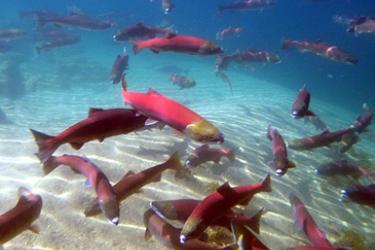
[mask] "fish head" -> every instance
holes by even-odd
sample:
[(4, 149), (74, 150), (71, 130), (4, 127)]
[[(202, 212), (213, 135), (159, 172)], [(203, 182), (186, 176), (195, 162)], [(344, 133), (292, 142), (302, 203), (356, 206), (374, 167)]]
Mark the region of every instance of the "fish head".
[(288, 160), (286, 159), (281, 159), (279, 160), (274, 160), (273, 162), (273, 166), (275, 170), (277, 176), (283, 176), (286, 172), (288, 168)]
[(178, 215), (176, 209), (171, 201), (151, 201), (150, 204), (151, 209), (158, 215), (163, 218), (169, 219), (172, 220), (176, 220), (178, 219)]
[(127, 32), (119, 31), (113, 36), (113, 40), (116, 41), (124, 41), (128, 39), (128, 37), (126, 33)]
[(200, 54), (209, 55), (219, 54), (223, 53), (223, 49), (218, 45), (212, 42), (208, 42), (200, 46), (198, 53)]
[(223, 143), (224, 141), (224, 137), (222, 133), (214, 126), (209, 122), (206, 120), (202, 118), (202, 119), (194, 123), (188, 125), (185, 130), (186, 134), (192, 138), (193, 139), (200, 142), (218, 142)]
[(272, 53), (267, 53), (266, 57), (267, 61), (267, 62), (272, 63), (279, 63), (281, 62), (281, 58), (277, 55), (271, 54)]
[(207, 226), (203, 221), (202, 219), (196, 218), (191, 218), (189, 217), (185, 223), (181, 231), (180, 238), (180, 243), (183, 244), (188, 240), (199, 237), (201, 233), (205, 230)]
[(115, 225), (118, 225), (119, 221), (119, 206), (118, 202), (116, 198), (110, 198), (112, 199), (103, 200), (99, 200), (100, 207), (105, 216), (109, 221), (111, 223)]
[(358, 63), (358, 59), (357, 59), (352, 55), (346, 52), (345, 52), (338, 48), (334, 46), (330, 47), (329, 47), (326, 52), (328, 57), (333, 60), (350, 64), (356, 64)]
[(200, 164), (199, 159), (198, 157), (194, 155), (190, 155), (187, 160), (186, 159), (185, 165), (190, 168), (198, 166)]

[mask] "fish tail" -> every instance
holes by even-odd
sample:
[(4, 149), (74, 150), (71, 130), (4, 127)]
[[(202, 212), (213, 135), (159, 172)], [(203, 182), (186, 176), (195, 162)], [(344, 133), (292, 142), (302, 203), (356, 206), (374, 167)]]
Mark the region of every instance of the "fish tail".
[(121, 76), (122, 88), (125, 93), (127, 90), (127, 83), (124, 75)]
[(38, 30), (41, 30), (44, 26), (46, 24), (46, 20), (44, 19), (42, 15), (36, 15), (36, 18)]
[(181, 160), (179, 155), (178, 152), (176, 152), (164, 163), (169, 167), (167, 168), (173, 169), (176, 171), (175, 174), (175, 178), (183, 178), (190, 174), (189, 170), (184, 167), (185, 166), (181, 164)]
[(230, 150), (228, 154), (228, 158), (230, 161), (234, 161), (235, 159), (235, 150)]
[(290, 43), (291, 41), (287, 39), (283, 39), (282, 41), (282, 45), (281, 48), (284, 49), (288, 49), (289, 48), (291, 44)]
[(38, 153), (36, 153), (36, 155), (40, 160), (43, 163), (48, 160), (53, 153), (57, 147), (54, 145), (53, 141), (54, 137), (40, 132), (32, 129), (30, 129), (30, 130), (34, 137), (36, 143), (38, 147)]
[(45, 175), (49, 174), (51, 172), (61, 164), (56, 161), (56, 157), (52, 156), (50, 156), (43, 164), (43, 170)]
[(272, 192), (271, 182), (271, 178), (269, 173), (262, 182), (262, 191), (267, 192)]
[(267, 131), (267, 138), (272, 141), (271, 133), (272, 127), (272, 125), (270, 124), (268, 124)]
[(134, 42), (133, 45), (133, 51), (135, 55), (139, 53), (143, 48), (140, 46), (138, 42)]
[(100, 214), (101, 212), (100, 204), (97, 199), (93, 199), (95, 200), (91, 201), (84, 211), (85, 216), (88, 217), (94, 216)]
[(254, 216), (252, 216), (246, 224), (246, 226), (247, 226), (252, 229), (252, 230), (258, 234), (260, 233), (260, 228), (259, 230), (260, 225), (260, 221), (264, 211), (263, 207), (262, 209), (257, 212)]

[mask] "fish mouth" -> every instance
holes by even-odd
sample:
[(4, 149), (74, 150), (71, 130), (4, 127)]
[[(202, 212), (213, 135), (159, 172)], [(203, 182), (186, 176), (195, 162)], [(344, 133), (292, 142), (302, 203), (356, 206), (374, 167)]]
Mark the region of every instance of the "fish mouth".
[(276, 175), (279, 176), (283, 176), (285, 173), (286, 172), (282, 169), (276, 169)]
[(188, 237), (185, 235), (180, 235), (180, 236), (179, 240), (180, 238), (180, 243), (183, 244), (188, 240)]
[(342, 199), (343, 198), (348, 198), (348, 194), (347, 190), (344, 189), (340, 191)]
[(291, 114), (291, 117), (295, 119), (300, 118), (298, 116), (298, 112), (297, 111), (293, 111)]
[(118, 42), (119, 41), (116, 34), (115, 36), (114, 34), (113, 39), (113, 41)]
[(119, 217), (115, 217), (111, 219), (110, 222), (112, 224), (117, 226), (119, 223)]

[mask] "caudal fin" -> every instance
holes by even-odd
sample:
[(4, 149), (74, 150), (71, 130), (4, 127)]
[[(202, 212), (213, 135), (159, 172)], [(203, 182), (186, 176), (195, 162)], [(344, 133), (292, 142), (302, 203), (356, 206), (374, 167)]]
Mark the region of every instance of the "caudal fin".
[(163, 164), (165, 164), (169, 167), (167, 168), (173, 169), (176, 171), (175, 174), (175, 178), (183, 178), (190, 175), (190, 174), (189, 170), (184, 167), (185, 166), (181, 164), (181, 160), (179, 155), (178, 152), (176, 152)]
[(271, 183), (271, 178), (269, 173), (264, 180), (262, 182), (262, 191), (267, 192), (272, 192)]
[(233, 149), (231, 150), (230, 150), (228, 154), (228, 158), (230, 161), (234, 161), (235, 159), (235, 150)]
[(52, 156), (50, 156), (43, 164), (43, 170), (45, 175), (49, 174), (51, 172), (60, 165), (56, 160), (56, 157)]
[(30, 129), (31, 132), (34, 137), (36, 143), (38, 147), (38, 153), (36, 153), (37, 157), (39, 158), (42, 163), (46, 162), (57, 148), (54, 144), (53, 141), (54, 137), (40, 132), (32, 129)]
[(260, 228), (259, 230), (261, 217), (263, 214), (264, 209), (260, 209), (254, 216), (253, 215), (250, 219), (246, 224), (246, 226), (247, 226), (252, 229), (252, 230), (258, 234), (260, 233)]
[(287, 39), (283, 39), (281, 43), (282, 43), (281, 49), (282, 47), (282, 49), (286, 49), (290, 48), (290, 43), (291, 41)]
[(142, 49), (142, 46), (141, 48), (138, 42), (134, 42), (133, 45), (133, 51), (135, 55), (139, 53)]

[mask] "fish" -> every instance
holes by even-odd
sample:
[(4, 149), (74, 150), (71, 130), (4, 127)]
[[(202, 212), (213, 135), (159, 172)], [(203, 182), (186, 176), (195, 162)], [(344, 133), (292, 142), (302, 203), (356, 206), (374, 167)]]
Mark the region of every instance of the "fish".
[(175, 4), (171, 1), (173, 0), (162, 0), (162, 9), (164, 12), (164, 14), (169, 14), (172, 10), (173, 9), (175, 8)]
[(180, 236), (180, 241), (182, 244), (193, 238), (199, 237), (204, 230), (215, 220), (221, 217), (229, 211), (233, 207), (240, 204), (245, 206), (257, 192), (272, 192), (270, 174), (264, 180), (254, 184), (243, 185), (235, 187), (231, 187), (227, 182), (222, 185), (214, 192), (210, 194), (205, 198), (196, 206), (191, 214), (186, 221), (182, 229)]
[(368, 106), (367, 104), (363, 104), (363, 110), (364, 110), (363, 114), (356, 119), (355, 124), (351, 127), (354, 127), (357, 133), (367, 132), (368, 131), (367, 127), (370, 125), (371, 125), (373, 115), (372, 111)]
[(237, 11), (256, 10), (261, 10), (268, 7), (275, 5), (275, 2), (272, 0), (237, 0), (232, 3), (224, 5), (225, 4), (219, 5), (218, 6), (218, 10), (219, 12), (228, 11), (232, 11), (230, 12)]
[(148, 48), (155, 53), (170, 51), (181, 53), (193, 54), (198, 55), (211, 55), (220, 54), (224, 51), (216, 44), (210, 41), (197, 37), (185, 35), (178, 35), (171, 33), (167, 37), (162, 37), (152, 38), (147, 40), (134, 42), (133, 45), (133, 50), (135, 54), (139, 53), (142, 49)]
[(15, 207), (4, 213), (0, 215), (0, 246), (20, 234), (26, 230), (29, 230), (33, 232), (38, 233), (39, 229), (33, 224), (40, 216), (43, 205), (42, 196), (34, 194), (24, 187), (20, 187), (18, 191), (19, 199)]
[(88, 158), (71, 155), (63, 154), (65, 155), (54, 157), (56, 156), (51, 156), (43, 165), (43, 170), (46, 175), (48, 174), (61, 165), (65, 165), (70, 167), (73, 171), (79, 173), (87, 177), (87, 182), (93, 187), (97, 195), (97, 199), (99, 204), (100, 209), (111, 224), (118, 225), (119, 221), (119, 203), (116, 197), (116, 194), (108, 179), (101, 169), (88, 159)]
[[(154, 182), (158, 182), (161, 180), (162, 174), (165, 170), (171, 169), (176, 171), (176, 177), (178, 173), (183, 173), (184, 169), (181, 164), (180, 159), (177, 153), (175, 153), (165, 162), (137, 173), (130, 171), (117, 183), (113, 187), (114, 192), (116, 196), (118, 203), (120, 203), (135, 193), (139, 192), (139, 189), (146, 185)], [(87, 217), (96, 215), (100, 213), (100, 203), (98, 199), (94, 199), (94, 200), (90, 202), (84, 212)]]
[(275, 171), (278, 176), (282, 176), (286, 173), (289, 168), (294, 168), (297, 166), (292, 161), (288, 160), (288, 158), (287, 149), (283, 138), (278, 131), (278, 130), (269, 125), (267, 135), (268, 139), (272, 142), (272, 149), (273, 159), (271, 165), (272, 167)]
[(112, 70), (111, 79), (113, 83), (114, 84), (118, 84), (121, 80), (121, 78), (125, 76), (124, 70), (128, 69), (128, 63), (129, 57), (127, 52), (125, 48), (123, 52), (124, 53), (117, 55), (117, 56), (112, 66)]
[[(350, 128), (347, 128), (332, 132), (330, 132), (327, 130), (317, 135), (313, 136), (309, 136), (299, 139), (294, 140), (288, 144), (288, 147), (295, 150), (309, 150), (321, 147), (327, 147), (331, 144), (335, 142), (346, 141), (352, 141), (353, 138), (357, 138), (358, 137), (355, 132), (354, 128), (348, 127)], [(352, 146), (351, 142), (348, 147)]]
[(303, 203), (298, 197), (291, 193), (289, 197), (294, 213), (295, 217), (295, 221), (297, 228), (304, 232), (307, 237), (312, 245), (312, 246), (317, 247), (331, 249), (335, 249), (331, 243), (328, 240), (325, 234), (318, 226), (308, 211)]
[(235, 157), (235, 153), (234, 150), (227, 148), (223, 147), (217, 148), (219, 147), (212, 147), (211, 148), (209, 144), (205, 144), (195, 149), (186, 161), (186, 166), (191, 167), (195, 167), (206, 162), (213, 161), (211, 162), (219, 163), (222, 157), (227, 157), (230, 161), (234, 161)]
[(277, 63), (281, 61), (280, 57), (271, 53), (271, 52), (255, 49), (250, 48), (243, 51), (237, 50), (234, 53), (218, 57), (215, 63), (215, 67), (217, 71), (222, 71), (228, 68), (230, 62), (234, 62), (240, 65), (245, 65), (251, 63)]
[(147, 93), (127, 91), (126, 80), (123, 77), (122, 82), (122, 88), (123, 86), (122, 94), (124, 102), (131, 106), (140, 113), (154, 120), (165, 124), (195, 140), (201, 142), (217, 142), (224, 143), (224, 137), (220, 130), (208, 121), (193, 111), (179, 103), (167, 97), (162, 95), (153, 89), (149, 89)]
[(91, 108), (88, 113), (88, 117), (80, 121), (69, 127), (55, 136), (51, 136), (32, 129), (30, 129), (38, 147), (37, 157), (44, 163), (60, 145), (68, 143), (76, 150), (80, 149), (85, 143), (97, 139), (101, 142), (106, 138), (117, 135), (125, 134), (136, 131), (143, 128), (148, 118), (131, 109), (109, 109)]
[(145, 235), (145, 239), (148, 240), (153, 236), (154, 236), (164, 245), (169, 248), (175, 249), (188, 250), (233, 250), (237, 249), (237, 245), (232, 245), (224, 247), (218, 247), (207, 242), (205, 242), (199, 239), (192, 239), (187, 241), (183, 244), (179, 242), (179, 237), (181, 229), (177, 229), (164, 220), (153, 211), (154, 210), (148, 209), (144, 214), (144, 224), (146, 228)]
[[(202, 200), (188, 199), (181, 199), (179, 200), (150, 201), (150, 205), (151, 209), (163, 219), (172, 220), (176, 220), (184, 224), (193, 211)], [(219, 226), (227, 228), (228, 230), (232, 230), (232, 224), (234, 221), (239, 225), (245, 225), (249, 227), (256, 232), (259, 233), (260, 220), (263, 213), (263, 208), (256, 213), (256, 214), (251, 217), (240, 213), (234, 212), (230, 210), (225, 214), (212, 222), (210, 226)]]
[(39, 55), (42, 51), (49, 50), (50, 50), (54, 48), (62, 47), (72, 45), (80, 42), (80, 36), (76, 35), (69, 35), (71, 36), (67, 36), (55, 39), (44, 43), (36, 47), (36, 50)]
[(167, 36), (171, 31), (170, 28), (163, 29), (163, 28), (150, 27), (146, 26), (142, 23), (137, 23), (137, 24), (130, 26), (118, 31), (113, 37), (114, 41), (118, 42), (119, 41), (136, 41), (145, 38), (154, 38), (159, 35), (163, 36)]
[(11, 29), (0, 29), (0, 39), (9, 40), (9, 39), (13, 39), (25, 36), (27, 34), (26, 31), (25, 31), (21, 29), (13, 28)]
[(354, 163), (347, 160), (336, 160), (322, 165), (315, 169), (315, 173), (319, 176), (327, 177), (340, 176), (350, 176), (354, 178), (354, 179), (358, 179), (363, 176), (367, 176), (371, 178), (375, 178), (375, 173), (371, 172), (360, 166)]
[(342, 63), (351, 64), (353, 65), (358, 63), (358, 59), (349, 53), (333, 45), (327, 43), (320, 40), (314, 41), (295, 41), (284, 39), (282, 42), (282, 49), (296, 48), (299, 52), (309, 52), (314, 54), (328, 59), (334, 61)]
[(357, 36), (363, 34), (375, 34), (375, 17), (373, 16), (365, 16), (361, 17), (357, 17), (352, 19), (347, 30), (347, 32), (349, 32), (353, 33)]
[(310, 94), (305, 85), (299, 90), (299, 92), (292, 106), (291, 116), (295, 119), (304, 118), (302, 117), (311, 116), (316, 116), (314, 115), (316, 114), (309, 110), (310, 98)]
[(375, 209), (375, 184), (371, 184), (369, 185), (356, 185), (346, 189), (341, 190), (341, 196), (346, 199), (361, 205), (365, 205), (371, 207)]
[(193, 80), (186, 77), (182, 75), (180, 75), (173, 73), (174, 74), (170, 74), (169, 79), (175, 85), (179, 86), (181, 88), (179, 89), (191, 88), (195, 86), (196, 86), (196, 81)]
[(72, 13), (72, 14), (67, 16), (53, 15), (37, 15), (37, 19), (38, 25), (39, 27), (43, 27), (45, 24), (50, 23), (60, 26), (64, 26), (68, 27), (84, 29), (91, 30), (103, 30), (111, 28), (113, 25), (112, 23), (84, 15), (76, 13)]
[(242, 28), (238, 27), (232, 28), (234, 27), (228, 27), (216, 33), (216, 39), (218, 40), (222, 40), (226, 37), (235, 35), (239, 35), (242, 31)]

